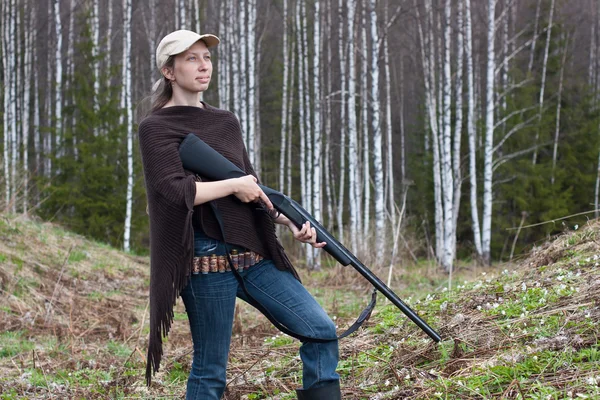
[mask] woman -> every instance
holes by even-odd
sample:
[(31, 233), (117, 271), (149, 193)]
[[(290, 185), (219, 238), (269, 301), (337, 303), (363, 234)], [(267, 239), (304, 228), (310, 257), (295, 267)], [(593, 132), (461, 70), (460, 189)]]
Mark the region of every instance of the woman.
[[(231, 112), (215, 108), (202, 101), (201, 94), (209, 88), (212, 66), (209, 48), (218, 45), (219, 39), (212, 35), (203, 35), (181, 29), (164, 37), (157, 48), (156, 59), (162, 78), (155, 86), (156, 92), (151, 113), (139, 125), (139, 137), (147, 192), (150, 221), (151, 271), (150, 294), (151, 319), (146, 378), (150, 384), (152, 372), (158, 370), (162, 353), (162, 337), (167, 335), (173, 318), (173, 305), (180, 294), (189, 318), (194, 350), (192, 367), (187, 385), (187, 399), (220, 399), (226, 386), (226, 369), (231, 337), (236, 297), (249, 301), (224, 259), (228, 250), (241, 264), (242, 254), (246, 255), (246, 268), (238, 268), (249, 294), (290, 330), (308, 337), (336, 337), (335, 325), (317, 302), (304, 287), (275, 235), (274, 223), (286, 225), (297, 240), (321, 249), (326, 243), (317, 243), (315, 230), (308, 223), (299, 229), (284, 216), (259, 211), (257, 201), (273, 211), (272, 204), (257, 184), (257, 177), (249, 161), (243, 141), (239, 122)], [(339, 376), (335, 371), (339, 357), (338, 342), (334, 340), (325, 343), (303, 342), (299, 352), (303, 363), (303, 388), (296, 391), (299, 399), (340, 399)], [(244, 177), (219, 181), (203, 181), (201, 177), (183, 169), (178, 153), (178, 146), (188, 133), (195, 134), (247, 173)], [(224, 232), (222, 232), (210, 201), (222, 218)]]

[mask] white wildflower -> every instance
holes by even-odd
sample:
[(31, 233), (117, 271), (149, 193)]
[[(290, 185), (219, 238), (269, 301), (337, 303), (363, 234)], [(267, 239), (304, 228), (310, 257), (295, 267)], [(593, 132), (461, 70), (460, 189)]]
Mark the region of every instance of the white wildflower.
[(448, 304), (448, 302), (446, 301), (440, 305), (440, 310), (442, 311), (446, 311)]
[(527, 287), (525, 283), (523, 282), (521, 286), (521, 289), (524, 293), (527, 289)]
[(598, 383), (596, 378), (592, 376), (591, 376), (587, 378), (587, 383), (590, 385), (596, 385)]

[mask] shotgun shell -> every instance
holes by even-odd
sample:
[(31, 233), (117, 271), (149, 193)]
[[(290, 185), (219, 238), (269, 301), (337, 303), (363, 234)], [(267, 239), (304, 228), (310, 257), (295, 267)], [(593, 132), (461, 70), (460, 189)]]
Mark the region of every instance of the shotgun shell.
[(205, 256), (201, 257), (201, 273), (204, 274), (208, 274), (209, 270), (209, 258), (208, 256)]
[(233, 249), (231, 253), (231, 261), (232, 259), (233, 268), (238, 269), (238, 264), (239, 266), (238, 259), (238, 251), (235, 249)]
[(225, 273), (226, 267), (226, 260), (225, 256), (221, 256), (223, 255), (219, 256), (218, 257), (218, 269), (220, 273)]
[(192, 273), (195, 275), (200, 273), (200, 269), (201, 259), (200, 257), (194, 257), (193, 262)]
[(246, 269), (246, 270), (252, 265), (253, 261), (253, 259), (252, 252), (245, 252), (244, 263), (244, 269)]
[(242, 272), (244, 270), (245, 258), (245, 254), (244, 252), (240, 252), (238, 256), (238, 265), (237, 270), (238, 268), (238, 272)]
[(210, 269), (210, 272), (218, 272), (217, 257), (214, 253), (210, 257), (209, 265)]

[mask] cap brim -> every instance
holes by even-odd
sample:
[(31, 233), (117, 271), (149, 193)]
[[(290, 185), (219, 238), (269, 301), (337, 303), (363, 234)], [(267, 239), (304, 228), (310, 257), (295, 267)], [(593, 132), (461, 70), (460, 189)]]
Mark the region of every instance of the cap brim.
[(220, 42), (220, 40), (217, 36), (210, 34), (202, 34), (204, 35), (200, 35), (200, 39), (198, 40), (202, 40), (205, 43), (208, 48), (217, 46)]

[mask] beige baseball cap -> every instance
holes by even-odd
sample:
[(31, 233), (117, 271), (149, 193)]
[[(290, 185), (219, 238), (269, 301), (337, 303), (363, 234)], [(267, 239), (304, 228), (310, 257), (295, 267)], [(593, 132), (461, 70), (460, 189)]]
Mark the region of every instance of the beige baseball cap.
[(179, 54), (187, 50), (195, 43), (200, 40), (204, 41), (207, 47), (213, 47), (219, 44), (220, 40), (217, 36), (210, 34), (203, 34), (201, 35), (195, 32), (187, 30), (177, 30), (165, 36), (160, 42), (156, 51), (156, 64), (159, 70), (162, 68), (170, 56)]

